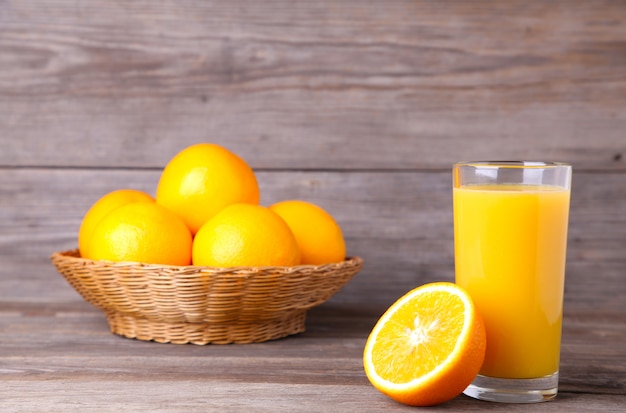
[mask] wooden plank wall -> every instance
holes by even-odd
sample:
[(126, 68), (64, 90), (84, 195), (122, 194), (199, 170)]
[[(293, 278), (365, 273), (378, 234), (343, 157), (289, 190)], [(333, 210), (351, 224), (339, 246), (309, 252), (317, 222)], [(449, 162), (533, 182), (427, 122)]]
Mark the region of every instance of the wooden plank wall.
[[(75, 247), (79, 220), (92, 202), (107, 191), (128, 186), (154, 193), (160, 170), (171, 156), (187, 145), (208, 140), (226, 146), (247, 160), (258, 174), (264, 204), (293, 197), (317, 202), (334, 215), (344, 229), (350, 254), (364, 257), (364, 270), (326, 305), (353, 307), (357, 311), (379, 312), (407, 290), (425, 282), (454, 279), (450, 167), (455, 160), (514, 159), (566, 161), (574, 165), (566, 292), (566, 317), (592, 316), (597, 309), (620, 312), (626, 295), (624, 278), (626, 237), (626, 7), (625, 1), (354, 1), (227, 1), (0, 0), (0, 301), (67, 302), (81, 300), (47, 262), (51, 252)], [(607, 300), (590, 299), (599, 289)], [(601, 267), (603, 280), (593, 277)]]

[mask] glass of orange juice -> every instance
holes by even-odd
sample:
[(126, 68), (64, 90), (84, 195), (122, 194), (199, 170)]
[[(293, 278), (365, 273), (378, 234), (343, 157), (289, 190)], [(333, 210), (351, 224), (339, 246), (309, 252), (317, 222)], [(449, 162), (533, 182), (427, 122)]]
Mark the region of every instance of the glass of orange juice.
[(484, 400), (515, 403), (531, 403), (549, 400), (557, 396), (558, 384), (566, 251), (572, 168), (569, 164), (544, 162), (506, 161), (502, 162), (461, 162), (453, 166), (453, 185), (455, 268), (456, 283), (464, 287), (474, 299), (484, 320), (487, 334), (487, 346), (485, 360), (478, 376), (464, 393), (469, 396)]

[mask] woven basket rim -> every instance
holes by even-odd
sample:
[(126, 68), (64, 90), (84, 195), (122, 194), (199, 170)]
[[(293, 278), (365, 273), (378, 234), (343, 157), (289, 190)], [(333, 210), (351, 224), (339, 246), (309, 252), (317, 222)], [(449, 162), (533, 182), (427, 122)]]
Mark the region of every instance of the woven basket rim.
[(115, 267), (131, 267), (147, 269), (151, 269), (160, 268), (183, 272), (190, 271), (197, 272), (208, 271), (216, 273), (224, 272), (233, 273), (256, 273), (264, 271), (272, 271), (278, 273), (285, 273), (313, 271), (322, 271), (349, 266), (358, 266), (363, 264), (363, 259), (358, 256), (347, 256), (342, 262), (329, 263), (318, 265), (304, 264), (293, 266), (261, 266), (257, 267), (249, 266), (227, 267), (197, 266), (193, 265), (185, 266), (181, 266), (162, 264), (155, 264), (132, 261), (122, 261), (94, 260), (81, 257), (78, 247), (75, 249), (53, 252), (49, 258), (53, 260), (68, 260), (85, 265), (97, 265)]
[(248, 342), (265, 341), (305, 331), (305, 311), (326, 301), (348, 282), (362, 267), (363, 260), (359, 257), (348, 257), (343, 262), (320, 265), (302, 265), (290, 267), (241, 267), (221, 268), (202, 266), (176, 266), (126, 262), (98, 261), (81, 258), (77, 249), (52, 253), (50, 259), (61, 274), (84, 299), (106, 313), (111, 331), (127, 337), (166, 342), (205, 344), (209, 343)]

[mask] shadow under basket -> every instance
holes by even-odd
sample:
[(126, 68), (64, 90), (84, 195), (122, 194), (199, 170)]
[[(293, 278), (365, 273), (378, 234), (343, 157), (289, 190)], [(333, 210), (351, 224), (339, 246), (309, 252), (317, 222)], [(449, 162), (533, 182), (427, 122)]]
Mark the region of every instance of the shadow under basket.
[(363, 262), (360, 257), (349, 257), (343, 262), (316, 266), (308, 265), (289, 267), (252, 267), (220, 268), (193, 266), (171, 266), (124, 262), (97, 261), (81, 258), (77, 250), (52, 253), (51, 261), (73, 288), (87, 301), (104, 312), (112, 333), (135, 339), (165, 343), (221, 344), (262, 342), (304, 332), (306, 311), (328, 300), (361, 269)]

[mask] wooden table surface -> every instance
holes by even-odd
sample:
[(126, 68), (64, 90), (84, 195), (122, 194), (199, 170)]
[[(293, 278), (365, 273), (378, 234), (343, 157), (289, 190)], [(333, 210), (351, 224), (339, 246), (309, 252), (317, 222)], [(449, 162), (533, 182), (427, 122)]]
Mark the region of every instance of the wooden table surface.
[[(112, 335), (101, 313), (80, 300), (58, 303), (45, 302), (45, 297), (40, 303), (4, 302), (0, 306), (0, 366), (2, 411), (13, 412), (55, 411), (198, 412), (216, 411), (389, 412), (410, 411), (414, 408), (398, 404), (372, 388), (363, 372), (361, 356), (365, 340), (376, 318), (362, 308), (338, 305), (324, 305), (310, 312), (305, 333), (279, 340), (256, 344), (195, 346), (145, 342)], [(556, 400), (538, 405), (506, 405), (474, 400), (462, 395), (435, 408), (420, 408), (424, 411), (580, 412), (586, 411), (623, 412), (626, 405), (626, 333), (624, 313), (581, 312), (571, 307), (565, 317), (562, 351), (560, 390)], [(54, 278), (53, 270), (41, 268)]]
[[(422, 0), (221, 1), (205, 0), (150, 1), (0, 0), (0, 412), (260, 412), (389, 412), (412, 411), (626, 412), (626, 1), (559, 0), (551, 2)], [(163, 164), (184, 146), (206, 141), (222, 144), (248, 161), (258, 175), (263, 205), (294, 197), (317, 203), (333, 214), (344, 230), (349, 254), (364, 258), (363, 270), (327, 302), (309, 312), (305, 333), (275, 341), (246, 345), (173, 345), (127, 339), (110, 334), (104, 315), (81, 299), (49, 262), (51, 253), (75, 248), (81, 218), (91, 204), (104, 193), (126, 186), (153, 193)], [(415, 409), (395, 403), (374, 389), (364, 375), (361, 358), (365, 341), (378, 316), (400, 296), (421, 283), (454, 280), (451, 180), (452, 162), (491, 158), (572, 162), (574, 171), (568, 245), (560, 385), (558, 399), (538, 405), (506, 405), (478, 401), (462, 396), (435, 408)]]

